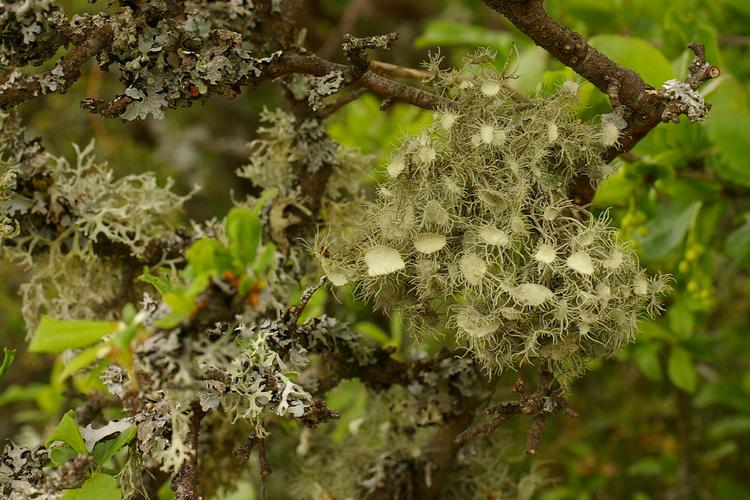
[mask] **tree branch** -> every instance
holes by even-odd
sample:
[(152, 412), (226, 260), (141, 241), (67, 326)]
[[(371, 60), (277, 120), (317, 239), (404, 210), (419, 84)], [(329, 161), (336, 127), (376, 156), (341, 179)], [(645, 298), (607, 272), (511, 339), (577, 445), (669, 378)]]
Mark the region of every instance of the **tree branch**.
[(85, 29), (75, 37), (80, 43), (66, 53), (52, 70), (43, 73), (32, 75), (23, 75), (17, 70), (0, 79), (0, 108), (5, 109), (20, 104), (40, 95), (44, 95), (53, 92), (62, 94), (67, 92), (70, 88), (81, 76), (80, 67), (110, 45), (113, 39), (113, 29), (109, 24), (101, 22), (98, 17)]
[(201, 408), (200, 404), (196, 402), (192, 404), (192, 413), (190, 420), (188, 438), (192, 452), (174, 475), (171, 487), (174, 492), (176, 500), (199, 500), (201, 497), (198, 492), (198, 485), (200, 477), (198, 465), (198, 441), (201, 422), (206, 413)]
[[(670, 102), (660, 91), (646, 84), (638, 73), (617, 63), (590, 45), (582, 35), (554, 21), (545, 10), (543, 0), (482, 0), (486, 5), (500, 13), (536, 43), (610, 97), (613, 107), (623, 106), (627, 112), (627, 127), (621, 131), (619, 142), (604, 153), (604, 160), (610, 161), (620, 154), (631, 149), (656, 126), (665, 119), (665, 108)], [(719, 69), (706, 63), (702, 48), (699, 44), (691, 44), (690, 48), (696, 53), (696, 59), (691, 66), (687, 82), (694, 89), (709, 79), (719, 75)], [(591, 201), (594, 191), (585, 185), (590, 183), (589, 179), (583, 177), (575, 181), (574, 191), (578, 202), (583, 205)]]

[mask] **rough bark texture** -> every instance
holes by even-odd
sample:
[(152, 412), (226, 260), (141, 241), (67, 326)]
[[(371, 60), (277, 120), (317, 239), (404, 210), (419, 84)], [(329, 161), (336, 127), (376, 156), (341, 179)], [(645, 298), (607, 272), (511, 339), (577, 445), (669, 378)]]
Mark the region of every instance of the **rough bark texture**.
[(198, 464), (198, 441), (200, 430), (200, 425), (205, 413), (197, 402), (192, 405), (192, 414), (190, 418), (190, 428), (188, 437), (193, 453), (189, 455), (178, 471), (172, 479), (171, 487), (177, 500), (198, 500), (202, 497), (198, 493), (198, 486), (200, 479)]

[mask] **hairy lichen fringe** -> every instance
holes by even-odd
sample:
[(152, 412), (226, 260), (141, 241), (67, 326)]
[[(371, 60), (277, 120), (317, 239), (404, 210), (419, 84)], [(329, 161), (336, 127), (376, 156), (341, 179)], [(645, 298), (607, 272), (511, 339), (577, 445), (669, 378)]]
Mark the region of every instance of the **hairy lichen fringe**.
[(402, 310), (419, 331), (446, 330), (469, 349), (489, 374), (544, 360), (562, 382), (585, 371), (586, 360), (608, 356), (633, 338), (639, 314), (656, 314), (660, 296), (668, 290), (668, 276), (646, 277), (633, 250), (618, 238), (604, 216), (598, 219), (570, 202), (563, 189), (576, 175), (585, 174), (597, 183), (612, 171), (601, 159), (603, 150), (615, 140), (609, 123), (582, 123), (575, 114), (576, 94), (568, 85), (552, 96), (531, 98), (521, 105), (512, 99), (501, 75), (480, 65), (467, 65), (463, 70), (438, 73), (433, 83), (452, 105), (435, 113), (432, 124), (419, 135), (406, 137), (387, 166), (389, 176), (351, 237), (324, 237), (317, 253), (327, 277), (337, 286), (354, 283), (359, 294), (380, 308)]

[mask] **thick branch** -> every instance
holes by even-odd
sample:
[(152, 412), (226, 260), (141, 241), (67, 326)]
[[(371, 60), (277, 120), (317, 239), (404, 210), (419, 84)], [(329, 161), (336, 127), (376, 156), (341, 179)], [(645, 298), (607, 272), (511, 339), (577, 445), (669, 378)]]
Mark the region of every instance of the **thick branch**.
[(654, 127), (660, 122), (663, 105), (660, 94), (644, 82), (637, 72), (621, 66), (591, 46), (582, 35), (554, 21), (544, 9), (543, 0), (483, 0), (485, 4), (502, 14), (537, 44), (594, 85), (605, 94), (609, 92), (612, 85), (616, 84), (619, 88), (619, 101), (634, 112), (617, 148), (617, 153), (629, 150)]
[(366, 71), (358, 78), (354, 67), (329, 61), (302, 50), (294, 52), (290, 50), (283, 54), (277, 63), (268, 68), (265, 79), (270, 79), (290, 74), (301, 73), (320, 77), (335, 72), (339, 72), (343, 75), (346, 84), (355, 84), (368, 89), (382, 96), (401, 101), (426, 109), (434, 109), (448, 102), (442, 97), (424, 90), (385, 78), (370, 70)]
[[(355, 85), (370, 90), (383, 97), (393, 100), (400, 101), (426, 109), (434, 109), (447, 104), (447, 99), (422, 89), (388, 79), (369, 69), (363, 73), (353, 66), (328, 61), (302, 49), (290, 49), (282, 54), (277, 60), (267, 66), (260, 75), (246, 78), (237, 82), (237, 86), (245, 86), (253, 88), (265, 81), (294, 74), (305, 74), (320, 77), (338, 72), (343, 76), (345, 85)], [(122, 94), (111, 101), (96, 101), (89, 99), (82, 102), (85, 108), (102, 116), (113, 117), (121, 115), (133, 100)], [(200, 94), (191, 98), (196, 101), (206, 97)], [(222, 93), (219, 88), (215, 93)]]
[[(610, 97), (613, 107), (623, 106), (627, 116), (627, 127), (621, 131), (619, 142), (605, 152), (604, 159), (610, 161), (618, 155), (631, 149), (656, 126), (664, 120), (664, 111), (669, 102), (661, 92), (646, 84), (638, 73), (615, 62), (591, 46), (582, 35), (554, 21), (545, 10), (543, 0), (482, 0), (486, 5), (504, 15), (507, 19), (536, 43)], [(699, 44), (690, 44), (697, 57), (690, 66), (690, 74), (686, 81), (693, 89), (720, 73), (716, 67), (706, 63), (702, 48)], [(581, 189), (573, 187), (576, 203), (585, 204), (591, 201), (594, 192), (588, 178), (582, 177), (574, 181)]]

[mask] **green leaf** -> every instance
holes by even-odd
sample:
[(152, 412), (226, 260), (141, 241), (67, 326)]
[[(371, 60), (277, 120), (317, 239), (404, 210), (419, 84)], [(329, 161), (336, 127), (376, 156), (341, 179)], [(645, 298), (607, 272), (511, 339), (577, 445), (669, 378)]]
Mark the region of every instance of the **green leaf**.
[(131, 343), (138, 333), (142, 331), (142, 326), (138, 324), (131, 324), (124, 329), (116, 333), (112, 340), (113, 344), (117, 346), (122, 349), (129, 349)]
[(260, 242), (262, 229), (262, 225), (258, 216), (251, 210), (244, 208), (234, 208), (228, 214), (225, 225), (225, 229), (229, 242), (229, 250), (233, 258), (237, 260), (245, 267), (254, 262)]
[(265, 276), (272, 268), (276, 261), (276, 246), (270, 243), (265, 246), (252, 266), (254, 277), (259, 278)]
[(655, 477), (664, 475), (665, 469), (663, 462), (656, 458), (648, 457), (640, 460), (630, 465), (627, 470), (627, 474), (633, 476), (648, 476)]
[(151, 274), (147, 273), (140, 276), (139, 279), (154, 286), (162, 298), (167, 294), (174, 291), (175, 287), (169, 279), (170, 272), (166, 269), (159, 269), (159, 276), (155, 276)]
[(104, 336), (113, 332), (118, 326), (118, 322), (71, 320), (60, 320), (43, 316), (29, 346), (29, 352), (38, 352), (57, 353), (68, 349), (85, 347), (95, 342)]
[(366, 321), (360, 321), (354, 325), (354, 330), (358, 333), (375, 341), (381, 345), (385, 345), (390, 341), (390, 337), (387, 332), (386, 332), (376, 324)]
[(156, 500), (175, 500), (175, 495), (171, 488), (171, 481), (167, 479), (157, 491)]
[(717, 182), (677, 177), (668, 181), (658, 180), (653, 184), (659, 189), (671, 197), (674, 201), (681, 202), (691, 202), (697, 200), (709, 201), (721, 197), (721, 185)]
[(137, 427), (133, 425), (119, 434), (116, 438), (98, 442), (94, 447), (92, 454), (97, 464), (103, 465), (134, 438), (137, 433)]
[(422, 34), (414, 41), (416, 48), (423, 48), (437, 46), (452, 46), (487, 47), (499, 51), (504, 51), (508, 49), (513, 40), (513, 35), (508, 32), (485, 28), (473, 25), (444, 21), (433, 21), (428, 24)]
[(198, 295), (208, 288), (211, 282), (211, 276), (208, 274), (201, 274), (193, 279), (186, 290), (181, 291), (179, 294), (183, 296), (193, 304)]
[(230, 267), (229, 256), (226, 248), (217, 240), (210, 238), (204, 238), (195, 242), (185, 253), (191, 271), (194, 278), (203, 275), (215, 275)]
[(169, 293), (164, 297), (164, 301), (174, 313), (188, 316), (192, 314), (196, 307), (194, 301), (184, 295), (176, 293)]
[(13, 361), (15, 357), (15, 349), (3, 348), (3, 360), (0, 366), (0, 381), (2, 380), (9, 368)]
[(683, 295), (675, 295), (673, 304), (668, 309), (667, 317), (671, 330), (681, 339), (686, 339), (691, 336), (695, 327), (695, 316), (693, 310), (691, 309), (689, 300)]
[(647, 343), (642, 343), (635, 346), (633, 354), (633, 358), (640, 371), (650, 380), (657, 382), (662, 379), (662, 373), (658, 355), (661, 348), (661, 343), (657, 342), (651, 342)]
[(266, 188), (257, 199), (251, 213), (259, 217), (263, 208), (269, 201), (277, 196), (280, 192), (279, 188), (275, 187)]
[(726, 111), (722, 113), (718, 113), (714, 110), (704, 124), (709, 138), (714, 147), (714, 154), (710, 163), (712, 168), (720, 178), (742, 186), (750, 186), (750, 145), (747, 140), (747, 132), (750, 128), (750, 113), (741, 111)]
[(694, 404), (699, 408), (705, 408), (711, 406), (722, 406), (733, 409), (746, 414), (750, 414), (750, 397), (745, 393), (740, 385), (733, 382), (720, 380), (703, 386), (694, 399)]
[(74, 500), (122, 500), (122, 494), (117, 484), (117, 480), (112, 476), (98, 472), (91, 475), (89, 479), (84, 482), (82, 486), (78, 491)]
[(507, 85), (514, 90), (521, 92), (529, 92), (534, 91), (541, 82), (549, 55), (544, 49), (536, 46), (530, 46), (521, 51), (515, 65), (515, 73), (518, 77), (507, 80)]
[(622, 206), (626, 205), (635, 189), (642, 185), (642, 180), (625, 175), (625, 168), (623, 167), (616, 172), (605, 179), (597, 188), (593, 201), (593, 205), (599, 207)]
[(682, 243), (697, 212), (701, 206), (701, 202), (695, 202), (689, 205), (675, 204), (661, 208), (656, 217), (650, 220), (645, 226), (648, 232), (646, 236), (636, 237), (645, 259), (659, 259), (664, 257), (672, 250)]
[(750, 145), (746, 139), (747, 131), (750, 127), (750, 111), (748, 107), (747, 94), (742, 84), (732, 75), (727, 74), (720, 77), (715, 92), (707, 97), (712, 106), (711, 112), (703, 124), (713, 148), (713, 154), (708, 156), (708, 163), (720, 178), (738, 185), (750, 186)]
[(110, 350), (112, 346), (106, 345), (98, 344), (88, 348), (79, 353), (70, 360), (59, 374), (58, 381), (61, 382), (65, 380), (76, 372), (86, 367), (87, 367), (106, 355)]
[(743, 13), (748, 16), (750, 16), (750, 4), (745, 0), (720, 0), (720, 2)]
[(35, 399), (42, 390), (46, 387), (44, 384), (35, 383), (33, 384), (28, 384), (23, 386), (15, 384), (11, 385), (4, 391), (0, 395), (0, 406), (21, 401), (31, 401)]
[(55, 467), (59, 467), (63, 465), (78, 456), (78, 453), (70, 447), (65, 446), (52, 449), (49, 453), (49, 457), (51, 462)]
[(166, 314), (154, 322), (154, 326), (158, 328), (166, 329), (173, 328), (180, 324), (187, 317), (186, 315), (173, 312), (171, 312)]
[(728, 470), (724, 475), (720, 475), (718, 479), (716, 489), (719, 500), (733, 500), (750, 498), (750, 487), (748, 487), (746, 480), (742, 477), (733, 478), (728, 475), (732, 472)]
[(170, 307), (171, 311), (155, 322), (155, 326), (162, 328), (171, 328), (178, 325), (183, 320), (192, 316), (196, 309), (195, 298), (186, 293), (169, 293), (162, 298), (166, 304)]
[(674, 77), (673, 69), (669, 61), (660, 50), (645, 40), (639, 38), (616, 35), (600, 35), (589, 38), (589, 43), (595, 48), (605, 54), (616, 62), (639, 73), (646, 83), (660, 89), (664, 82)]
[(53, 441), (61, 441), (67, 444), (74, 450), (80, 454), (89, 455), (78, 426), (74, 419), (75, 412), (70, 409), (62, 418), (59, 424), (52, 432), (45, 442), (45, 446), (49, 446)]
[(750, 267), (750, 217), (746, 215), (748, 219), (743, 225), (733, 231), (727, 238), (725, 244), (725, 251), (727, 255), (733, 259), (736, 263), (745, 267)]
[(122, 314), (122, 321), (128, 324), (132, 323), (134, 321), (136, 314), (135, 308), (132, 303), (128, 303), (123, 307)]
[(743, 434), (750, 434), (750, 416), (744, 415), (735, 415), (723, 418), (711, 424), (708, 430), (707, 434), (710, 438), (718, 440), (726, 437), (730, 435)]
[(680, 346), (674, 346), (671, 351), (668, 362), (668, 371), (669, 377), (673, 384), (686, 392), (691, 393), (696, 391), (698, 380), (697, 373), (694, 367), (690, 353)]

